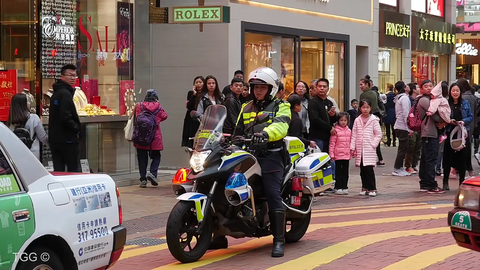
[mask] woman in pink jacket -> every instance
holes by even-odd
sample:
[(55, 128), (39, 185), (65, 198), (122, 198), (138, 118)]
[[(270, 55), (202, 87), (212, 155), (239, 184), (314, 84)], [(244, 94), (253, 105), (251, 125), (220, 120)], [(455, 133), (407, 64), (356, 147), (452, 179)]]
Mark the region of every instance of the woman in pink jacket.
[[(165, 121), (168, 116), (159, 102), (156, 90), (151, 89), (146, 92), (146, 95), (144, 101), (136, 105), (135, 113), (137, 120), (143, 110), (148, 111), (155, 114), (156, 122), (158, 129), (156, 130), (154, 138), (150, 146), (144, 146), (134, 143), (134, 146), (137, 150), (137, 156), (141, 182), (140, 187), (142, 188), (146, 188), (147, 180), (149, 180), (153, 186), (158, 186), (157, 173), (161, 158), (161, 152), (163, 149), (163, 145), (162, 134), (160, 126), (160, 122)], [(150, 169), (148, 173), (147, 172), (148, 161), (149, 155), (151, 160)]]
[(375, 174), (374, 171), (377, 161), (376, 149), (380, 142), (382, 137), (382, 131), (379, 122), (379, 118), (371, 114), (371, 102), (367, 100), (362, 100), (359, 105), (361, 114), (360, 116), (356, 118), (353, 126), (351, 144), (350, 148), (352, 157), (356, 157), (356, 166), (360, 168), (360, 174), (362, 182), (362, 190), (359, 195), (368, 195), (374, 197), (377, 195)]
[(351, 158), (350, 148), (351, 142), (351, 131), (348, 126), (349, 126), (349, 114), (345, 112), (338, 113), (338, 121), (334, 128), (336, 133), (330, 137), (329, 150), (329, 154), (331, 159), (335, 161), (335, 170), (336, 180), (335, 184), (336, 194), (343, 195), (348, 195), (349, 162)]

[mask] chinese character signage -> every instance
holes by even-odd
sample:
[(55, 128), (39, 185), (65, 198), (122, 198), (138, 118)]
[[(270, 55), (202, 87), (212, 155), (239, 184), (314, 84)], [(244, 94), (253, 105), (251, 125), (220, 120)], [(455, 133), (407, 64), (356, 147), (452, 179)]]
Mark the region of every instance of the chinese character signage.
[(389, 47), (396, 48), (409, 49), (410, 47), (411, 26), (410, 25), (410, 16), (404, 14), (382, 10), (380, 10), (379, 22), (379, 47)]
[(421, 51), (432, 53), (448, 54), (452, 54), (454, 50), (456, 42), (455, 25), (434, 20), (413, 16), (412, 17), (412, 50)]
[(69, 0), (42, 0), (40, 25), (42, 37), (42, 42), (41, 46), (42, 50), (41, 62), (43, 78), (60, 78), (60, 68), (67, 64), (74, 64), (77, 55), (76, 48), (77, 40), (76, 7), (76, 3)]
[(0, 121), (7, 121), (9, 113), (11, 100), (13, 96), (17, 93), (17, 70), (2, 70), (0, 73)]

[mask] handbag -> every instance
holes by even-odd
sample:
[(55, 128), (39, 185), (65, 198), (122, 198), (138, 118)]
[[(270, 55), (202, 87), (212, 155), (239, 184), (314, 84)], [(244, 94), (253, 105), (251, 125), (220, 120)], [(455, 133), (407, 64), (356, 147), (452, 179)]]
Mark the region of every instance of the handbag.
[(450, 142), (451, 148), (455, 151), (459, 151), (466, 147), (466, 140), (468, 137), (468, 132), (466, 128), (462, 125), (457, 125), (452, 131), (450, 135)]
[(133, 139), (133, 134), (136, 122), (136, 108), (134, 108), (134, 113), (130, 116), (124, 129), (125, 135), (125, 139), (129, 141), (132, 141)]

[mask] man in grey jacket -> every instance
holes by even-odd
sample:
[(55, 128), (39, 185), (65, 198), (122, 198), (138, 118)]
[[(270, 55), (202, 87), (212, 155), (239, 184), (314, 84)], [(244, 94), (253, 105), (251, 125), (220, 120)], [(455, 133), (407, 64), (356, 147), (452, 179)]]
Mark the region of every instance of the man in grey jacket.
[(411, 106), (410, 99), (406, 92), (408, 87), (403, 81), (399, 81), (395, 84), (395, 88), (399, 94), (394, 98), (395, 108), (395, 112), (396, 120), (394, 126), (395, 133), (399, 141), (398, 149), (397, 154), (394, 165), (394, 169), (392, 173), (393, 176), (410, 176), (411, 174), (407, 172), (403, 166), (404, 160), (408, 150), (409, 141), (409, 136), (413, 135), (413, 132), (408, 128), (407, 123), (409, 113)]
[(425, 115), (430, 105), (431, 93), (434, 84), (429, 80), (425, 80), (421, 83), (422, 95), (418, 102), (417, 109), (421, 120), (422, 118), (421, 132), (422, 142), (420, 166), (419, 172), (420, 184), (420, 191), (426, 191), (430, 194), (438, 194), (446, 192), (438, 187), (438, 183), (435, 179), (435, 170), (439, 148), (439, 138), (438, 129), (444, 128), (446, 124), (437, 113), (429, 117)]

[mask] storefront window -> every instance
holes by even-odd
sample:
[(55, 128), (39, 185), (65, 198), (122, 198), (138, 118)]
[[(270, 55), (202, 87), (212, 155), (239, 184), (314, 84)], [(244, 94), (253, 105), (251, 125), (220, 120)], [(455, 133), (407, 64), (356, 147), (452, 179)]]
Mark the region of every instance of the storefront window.
[(133, 74), (133, 4), (128, 1), (100, 0), (43, 0), (41, 13), (42, 41), (41, 45), (42, 57), (42, 72), (43, 115), (48, 115), (49, 100), (52, 94), (52, 85), (60, 76), (60, 68), (66, 64), (73, 64), (77, 66), (77, 81), (74, 101), (79, 115), (84, 117), (102, 115), (124, 115), (129, 113), (133, 107), (135, 100)]
[(326, 46), (325, 66), (326, 68), (325, 77), (329, 80), (330, 84), (330, 91), (328, 95), (337, 101), (340, 110), (345, 111), (343, 99), (344, 101), (345, 89), (344, 81), (345, 71), (345, 56), (344, 43), (332, 42), (327, 41)]
[(259, 67), (269, 67), (276, 71), (285, 87), (286, 95), (288, 95), (293, 92), (294, 84), (294, 63), (295, 47), (294, 38), (287, 38), (279, 36), (251, 33), (245, 33), (245, 74), (247, 74)]
[(16, 1), (0, 0), (0, 87), (0, 121), (7, 121), (10, 104), (10, 100), (15, 93), (23, 91), (28, 94), (32, 112), (36, 112), (35, 105), (35, 83), (37, 74), (35, 73), (36, 59), (36, 42), (34, 38), (36, 15), (36, 0), (22, 1)]
[(395, 83), (401, 79), (402, 71), (402, 49), (379, 48), (378, 61), (379, 80), (378, 85), (380, 92), (385, 92), (386, 86), (389, 83), (395, 85)]
[(412, 78), (415, 82), (420, 83), (424, 80), (428, 79), (433, 81), (435, 84), (441, 81), (448, 81), (448, 56), (444, 55), (440, 55), (425, 53), (412, 53), (411, 68), (411, 74)]
[(307, 82), (308, 84), (313, 80), (323, 77), (323, 55), (324, 57), (323, 48), (323, 41), (312, 40), (302, 37), (301, 48), (301, 80)]

